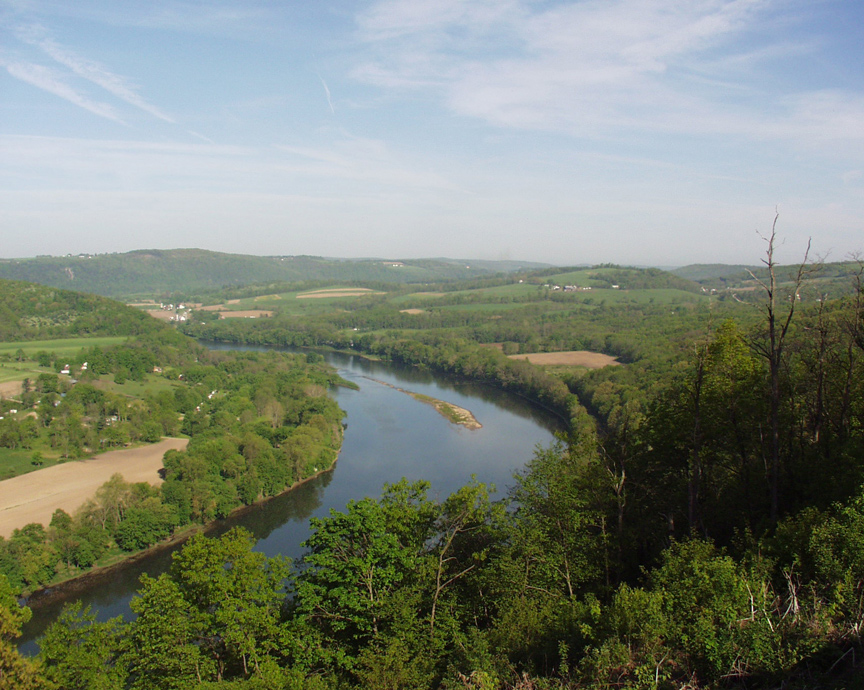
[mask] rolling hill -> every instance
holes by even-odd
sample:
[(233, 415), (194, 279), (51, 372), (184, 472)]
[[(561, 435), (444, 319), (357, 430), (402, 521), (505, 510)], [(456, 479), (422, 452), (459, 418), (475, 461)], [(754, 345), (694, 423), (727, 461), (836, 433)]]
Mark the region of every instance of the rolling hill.
[(153, 332), (167, 327), (140, 310), (134, 309), (104, 297), (30, 283), (0, 279), (0, 341), (16, 341), (49, 339), (84, 336), (130, 336)]
[(547, 264), (509, 261), (471, 261), (447, 259), (395, 260), (371, 259), (348, 260), (306, 256), (258, 256), (222, 253), (198, 249), (176, 249), (172, 250), (140, 250), (124, 253), (53, 257), (47, 256), (25, 259), (0, 259), (0, 278), (19, 280), (113, 297), (168, 295), (174, 293), (195, 293), (226, 287), (273, 281), (288, 282), (311, 281), (356, 281), (402, 283), (446, 282), (511, 271), (539, 268)]

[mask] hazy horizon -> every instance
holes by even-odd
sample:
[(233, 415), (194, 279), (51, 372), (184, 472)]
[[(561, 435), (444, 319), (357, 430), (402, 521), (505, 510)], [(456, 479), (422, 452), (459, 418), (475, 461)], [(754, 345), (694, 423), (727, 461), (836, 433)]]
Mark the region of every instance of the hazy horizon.
[(536, 261), (561, 266), (604, 263), (669, 267), (699, 263), (758, 264), (777, 208), (780, 263), (800, 262), (810, 236), (814, 255), (837, 262), (864, 248), (864, 83), (859, 35), (864, 7), (843, 1), (717, 0), (659, 3), (636, 0), (379, 0), (288, 3), (170, 0), (144, 2), (0, 0), (0, 177), (2, 253), (10, 259), (174, 246), (241, 254)]
[[(124, 254), (134, 252), (204, 251), (262, 258), (291, 258), (306, 257), (331, 261), (420, 261), (424, 260), (458, 262), (466, 261), (483, 262), (497, 262), (508, 261), (513, 263), (542, 264), (551, 267), (592, 267), (600, 264), (583, 262), (572, 264), (536, 261), (516, 257), (508, 259), (488, 259), (466, 256), (391, 256), (387, 255), (350, 257), (306, 254), (272, 254), (248, 252), (219, 252), (201, 247), (143, 247), (120, 252), (69, 252), (62, 254), (43, 254), (27, 256), (0, 256), (0, 261), (24, 261), (43, 258), (77, 258)], [(694, 264), (648, 264), (605, 262), (629, 268), (653, 268), (670, 271)], [(745, 265), (749, 267), (759, 267), (763, 264), (759, 260), (748, 263), (738, 262), (724, 265)], [(698, 262), (704, 264), (725, 262)]]

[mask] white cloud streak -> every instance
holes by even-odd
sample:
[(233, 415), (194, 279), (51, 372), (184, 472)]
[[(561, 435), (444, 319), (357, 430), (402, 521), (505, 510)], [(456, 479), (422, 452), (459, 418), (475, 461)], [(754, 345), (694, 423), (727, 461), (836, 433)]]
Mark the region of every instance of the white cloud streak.
[(145, 100), (132, 88), (125, 78), (110, 72), (97, 63), (77, 55), (52, 41), (47, 40), (39, 43), (39, 47), (43, 49), (47, 54), (59, 63), (67, 67), (77, 75), (96, 84), (127, 103), (144, 111), (157, 118), (167, 122), (174, 123), (173, 119)]
[(331, 97), (331, 93), (327, 84), (323, 78), (318, 75), (324, 89), (329, 107), (331, 112), (331, 114), (335, 115), (335, 110), (332, 101)]
[(38, 26), (19, 29), (19, 35), (23, 41), (40, 49), (58, 63), (69, 69), (74, 74), (100, 87), (119, 99), (161, 120), (171, 123), (175, 121), (142, 97), (125, 77), (112, 73), (99, 63), (79, 55), (49, 38), (40, 38), (41, 30)]
[(4, 65), (11, 76), (55, 95), (68, 101), (73, 104), (101, 117), (120, 123), (124, 122), (111, 105), (91, 100), (71, 87), (56, 71), (44, 66), (26, 62), (11, 62)]

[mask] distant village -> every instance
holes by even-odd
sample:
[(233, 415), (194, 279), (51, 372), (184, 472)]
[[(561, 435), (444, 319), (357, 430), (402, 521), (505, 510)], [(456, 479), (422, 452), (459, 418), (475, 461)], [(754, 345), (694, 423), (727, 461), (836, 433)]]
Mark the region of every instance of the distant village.
[[(566, 285), (562, 286), (554, 284), (544, 284), (543, 287), (553, 291), (574, 292), (583, 292), (592, 291), (592, 286), (586, 286)], [(620, 285), (614, 284), (610, 286), (613, 289), (620, 289)]]

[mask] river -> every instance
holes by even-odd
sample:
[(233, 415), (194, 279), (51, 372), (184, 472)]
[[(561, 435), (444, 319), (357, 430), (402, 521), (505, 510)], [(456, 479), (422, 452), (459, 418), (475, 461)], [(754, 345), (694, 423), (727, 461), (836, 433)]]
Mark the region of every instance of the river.
[[(375, 361), (348, 354), (325, 353), (328, 362), (337, 369), (342, 377), (358, 384), (360, 391), (340, 387), (332, 392), (342, 409), (346, 411), (344, 444), (334, 469), (287, 493), (213, 524), (206, 531), (216, 536), (237, 525), (247, 528), (257, 540), (256, 549), (269, 556), (282, 554), (296, 559), (302, 555), (301, 543), (309, 536), (309, 518), (326, 516), (331, 509), (343, 509), (349, 500), (380, 495), (382, 485), (405, 477), (411, 480), (425, 479), (431, 483), (430, 497), (444, 498), (475, 476), (480, 481), (497, 486), (499, 497), (513, 484), (513, 476), (532, 456), (537, 445), (549, 445), (564, 424), (553, 415), (523, 399), (493, 388), (459, 381), (423, 370)], [(75, 590), (42, 602), (30, 601), (34, 616), (24, 628), (20, 647), (23, 653), (34, 654), (37, 650), (36, 640), (59, 613), (64, 603), (78, 599), (95, 609), (100, 620), (119, 615), (130, 618), (129, 602), (138, 588), (141, 574), (155, 576), (169, 568), (174, 547), (161, 550), (119, 567)], [(432, 407), (390, 386), (434, 397), (470, 410), (483, 427), (473, 431), (448, 421)], [(226, 345), (210, 344), (217, 349), (231, 349)]]

